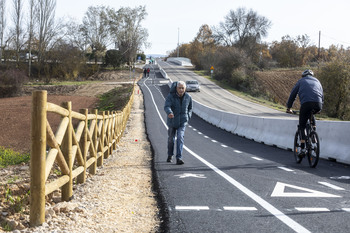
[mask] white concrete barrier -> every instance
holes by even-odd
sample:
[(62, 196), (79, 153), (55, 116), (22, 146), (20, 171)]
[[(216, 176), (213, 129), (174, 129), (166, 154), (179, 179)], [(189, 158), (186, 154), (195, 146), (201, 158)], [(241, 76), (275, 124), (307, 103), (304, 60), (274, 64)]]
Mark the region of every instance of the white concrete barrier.
[(159, 65), (160, 72), (164, 78), (169, 79), (168, 75), (167, 74), (163, 69), (163, 67), (162, 69)]
[(172, 62), (179, 65), (184, 66), (193, 66), (190, 59), (183, 57), (169, 57), (168, 56), (167, 61)]
[[(297, 119), (281, 119), (250, 116), (230, 113), (208, 107), (196, 101), (193, 101), (193, 112), (206, 121), (220, 128), (232, 133), (255, 141), (285, 149), (293, 150), (294, 136), (297, 129), (298, 121)], [(350, 136), (350, 121), (345, 121), (340, 122), (334, 121), (317, 121), (317, 130), (319, 137), (321, 146), (320, 151), (320, 157), (326, 159), (334, 159), (338, 162), (350, 164), (350, 144), (349, 140)], [(169, 78), (169, 85), (170, 87), (172, 82)]]

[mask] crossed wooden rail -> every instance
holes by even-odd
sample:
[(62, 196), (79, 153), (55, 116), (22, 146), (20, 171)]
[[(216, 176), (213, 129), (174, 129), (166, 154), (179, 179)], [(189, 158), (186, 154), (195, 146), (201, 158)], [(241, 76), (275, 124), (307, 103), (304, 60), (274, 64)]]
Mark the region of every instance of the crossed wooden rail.
[[(129, 101), (122, 111), (114, 112), (103, 112), (99, 115), (96, 109), (93, 114), (89, 114), (87, 109), (80, 110), (80, 113), (72, 111), (72, 103), (68, 102), (64, 103), (60, 106), (47, 102), (47, 91), (34, 91), (32, 97), (31, 149), (30, 170), (31, 179), (30, 188), (30, 225), (33, 226), (41, 225), (45, 220), (45, 196), (60, 188), (62, 201), (69, 201), (73, 194), (73, 179), (76, 178), (76, 183), (84, 183), (86, 179), (86, 173), (88, 169), (90, 174), (95, 175), (97, 166), (103, 165), (103, 159), (106, 159), (116, 148), (117, 143), (121, 137), (126, 125), (132, 107), (134, 92), (134, 88)], [(61, 115), (61, 120), (55, 135), (47, 119), (47, 112), (52, 112)], [(59, 169), (61, 176), (54, 180), (48, 179), (53, 169)], [(72, 122), (73, 118), (79, 122), (74, 130)]]

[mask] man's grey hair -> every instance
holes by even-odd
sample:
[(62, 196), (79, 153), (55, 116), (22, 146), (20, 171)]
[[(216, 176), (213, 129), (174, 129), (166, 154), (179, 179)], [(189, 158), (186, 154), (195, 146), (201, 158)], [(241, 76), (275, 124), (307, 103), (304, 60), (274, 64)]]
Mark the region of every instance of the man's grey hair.
[(183, 81), (178, 81), (178, 84), (183, 85), (185, 87), (186, 87), (186, 83)]

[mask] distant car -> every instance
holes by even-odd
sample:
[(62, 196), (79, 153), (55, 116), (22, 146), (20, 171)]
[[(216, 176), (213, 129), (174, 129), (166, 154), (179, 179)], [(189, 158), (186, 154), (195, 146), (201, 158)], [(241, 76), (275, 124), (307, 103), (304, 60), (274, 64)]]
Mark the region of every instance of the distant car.
[(191, 91), (201, 92), (200, 91), (200, 86), (197, 80), (189, 80), (191, 81), (186, 81), (186, 91), (190, 92)]

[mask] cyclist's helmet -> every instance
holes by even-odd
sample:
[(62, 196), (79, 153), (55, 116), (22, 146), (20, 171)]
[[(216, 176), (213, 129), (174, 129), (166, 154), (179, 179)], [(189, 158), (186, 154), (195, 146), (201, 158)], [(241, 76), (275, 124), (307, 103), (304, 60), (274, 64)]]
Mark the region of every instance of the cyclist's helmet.
[(302, 77), (308, 76), (309, 75), (314, 76), (314, 74), (312, 70), (306, 69), (308, 70), (306, 70), (302, 73)]

